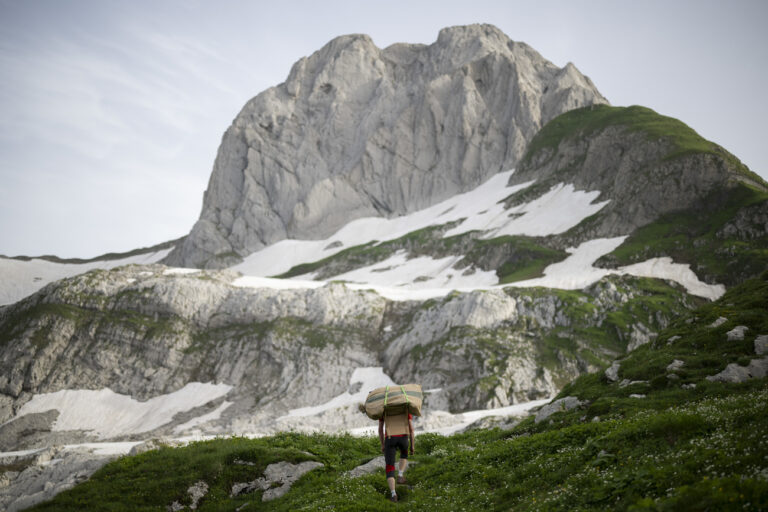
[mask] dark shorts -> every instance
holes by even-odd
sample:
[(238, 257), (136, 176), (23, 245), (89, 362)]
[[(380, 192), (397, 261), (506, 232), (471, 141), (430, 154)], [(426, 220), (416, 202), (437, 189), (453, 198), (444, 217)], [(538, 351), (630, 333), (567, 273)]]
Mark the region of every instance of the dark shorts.
[(404, 436), (390, 437), (385, 440), (385, 464), (386, 474), (387, 478), (395, 476), (395, 461), (396, 451), (400, 450), (400, 458), (407, 459), (409, 447), (409, 436)]

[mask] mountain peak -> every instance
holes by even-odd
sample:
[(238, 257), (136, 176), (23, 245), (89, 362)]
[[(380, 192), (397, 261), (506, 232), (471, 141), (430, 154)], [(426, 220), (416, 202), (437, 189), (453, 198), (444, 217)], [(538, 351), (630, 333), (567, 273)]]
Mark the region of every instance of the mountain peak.
[(490, 41), (497, 40), (505, 43), (510, 41), (509, 37), (497, 27), (491, 24), (470, 24), (468, 25), (463, 25), (447, 27), (440, 30), (438, 36), (437, 43), (442, 45), (447, 44), (461, 44), (463, 41), (477, 39), (485, 39)]
[[(479, 24), (444, 28), (433, 45), (397, 43), (381, 51), (366, 34), (338, 36), (311, 55), (296, 62), (286, 82), (251, 99), (224, 136), (206, 193), (201, 217), (186, 240), (165, 261), (172, 265), (221, 268), (239, 263), (243, 257), (283, 239), (323, 239), (354, 218), (401, 216), (473, 189), (493, 175), (514, 167), (530, 139), (544, 123), (567, 110), (606, 101), (587, 78), (562, 80), (561, 70), (523, 43), (514, 43), (495, 26)], [(564, 72), (581, 77), (575, 67)]]

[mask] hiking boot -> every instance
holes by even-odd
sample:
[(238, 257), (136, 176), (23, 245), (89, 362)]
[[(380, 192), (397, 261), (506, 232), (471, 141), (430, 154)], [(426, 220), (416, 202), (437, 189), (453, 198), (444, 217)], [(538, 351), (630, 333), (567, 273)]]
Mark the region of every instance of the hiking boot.
[(406, 484), (406, 478), (403, 476), (398, 476), (396, 482), (397, 480), (397, 484)]
[(390, 495), (390, 498), (389, 498), (391, 502), (398, 502), (398, 497), (395, 493), (395, 495)]

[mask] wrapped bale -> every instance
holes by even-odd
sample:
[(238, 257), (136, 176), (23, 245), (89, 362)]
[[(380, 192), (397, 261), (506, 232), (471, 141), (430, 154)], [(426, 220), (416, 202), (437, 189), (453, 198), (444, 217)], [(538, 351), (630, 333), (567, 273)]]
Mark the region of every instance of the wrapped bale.
[(365, 411), (368, 417), (375, 420), (382, 418), (385, 413), (389, 415), (401, 414), (406, 411), (415, 416), (421, 416), (421, 411), (423, 398), (422, 387), (418, 384), (406, 384), (404, 385), (391, 385), (375, 389), (368, 394), (365, 404)]

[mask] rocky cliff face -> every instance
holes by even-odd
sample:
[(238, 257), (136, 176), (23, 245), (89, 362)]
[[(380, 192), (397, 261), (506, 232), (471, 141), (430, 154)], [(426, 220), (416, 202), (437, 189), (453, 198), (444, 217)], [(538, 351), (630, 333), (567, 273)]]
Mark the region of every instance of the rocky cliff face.
[[(674, 315), (698, 302), (678, 287), (654, 284), (650, 280), (613, 276), (582, 292), (513, 289), (459, 293), (425, 302), (392, 302), (371, 291), (354, 291), (339, 283), (312, 289), (277, 290), (234, 286), (231, 272), (169, 273), (164, 266), (130, 266), (108, 271), (95, 271), (50, 285), (26, 300), (0, 310), (2, 357), (0, 364), (0, 422), (10, 421), (33, 396), (63, 390), (110, 390), (143, 401), (177, 392), (192, 382), (211, 382), (232, 387), (166, 420), (156, 428), (134, 435), (128, 430), (104, 430), (112, 434), (97, 436), (98, 432), (63, 432), (52, 427), (57, 420), (66, 423), (55, 411), (23, 416), (2, 426), (3, 450), (44, 446), (48, 443), (103, 438), (129, 439), (183, 432), (191, 419), (223, 408), (223, 413), (200, 428), (209, 433), (267, 432), (276, 429), (314, 425), (324, 428), (365, 426), (368, 421), (350, 409), (333, 409), (325, 417), (277, 420), (291, 409), (324, 403), (348, 390), (353, 373), (357, 368), (381, 366), (395, 380), (422, 382), (426, 389), (441, 388), (430, 396), (429, 408), (455, 411), (513, 404), (552, 395), (567, 381), (614, 358), (639, 338), (645, 342)], [(653, 311), (647, 306), (662, 297), (669, 305), (664, 312)], [(52, 408), (67, 416), (66, 406), (53, 404)]]
[(322, 239), (352, 219), (368, 216), (394, 216), (419, 209), (475, 187), (491, 175), (515, 166), (528, 143), (543, 124), (569, 109), (606, 102), (591, 82), (571, 64), (557, 68), (524, 43), (515, 42), (490, 24), (444, 28), (433, 45), (396, 44), (379, 50), (367, 35), (340, 36), (312, 55), (295, 63), (286, 82), (263, 92), (248, 102), (224, 135), (205, 196), (201, 217), (188, 236), (165, 261), (170, 264), (193, 267), (223, 268), (238, 262), (244, 256), (284, 238)]

